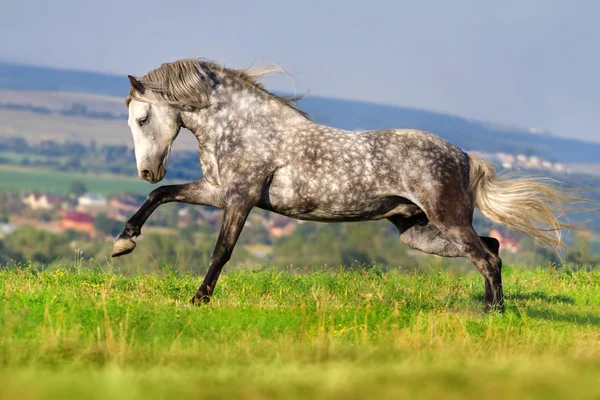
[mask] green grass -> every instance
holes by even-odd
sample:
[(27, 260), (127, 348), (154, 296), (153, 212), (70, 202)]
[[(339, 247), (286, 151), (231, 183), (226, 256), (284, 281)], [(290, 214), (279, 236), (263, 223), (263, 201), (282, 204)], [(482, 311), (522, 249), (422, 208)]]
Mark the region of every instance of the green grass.
[(192, 308), (186, 304), (201, 278), (171, 274), (124, 276), (116, 273), (71, 268), (36, 272), (29, 269), (0, 270), (0, 306), (3, 311), (0, 326), (0, 399), (71, 398), (101, 399), (196, 398), (293, 399), (434, 398), (453, 399), (540, 398), (599, 398), (600, 387), (600, 272), (505, 269), (506, 314), (485, 316), (480, 312), (483, 286), (479, 275), (454, 276), (450, 273), (414, 274), (366, 272), (319, 272), (303, 275), (268, 270), (227, 272), (223, 275), (211, 305)]
[[(44, 170), (16, 167), (0, 166), (0, 190), (7, 191), (23, 191), (32, 190), (44, 192), (66, 193), (73, 181), (80, 181), (84, 182), (89, 191), (108, 195), (116, 193), (127, 192), (139, 194), (147, 194), (157, 186), (142, 181), (136, 177), (130, 177), (105, 174), (99, 175), (69, 172), (46, 171)], [(169, 184), (166, 180), (164, 184)]]

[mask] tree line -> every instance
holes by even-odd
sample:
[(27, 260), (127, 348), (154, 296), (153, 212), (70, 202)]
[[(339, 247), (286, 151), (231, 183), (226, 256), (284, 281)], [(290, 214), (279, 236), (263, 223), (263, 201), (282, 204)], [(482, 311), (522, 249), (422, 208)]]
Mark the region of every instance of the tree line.
[[(103, 173), (132, 176), (137, 174), (136, 170), (134, 149), (124, 145), (100, 144), (93, 140), (86, 144), (81, 142), (68, 140), (63, 142), (52, 140), (42, 140), (33, 144), (21, 137), (0, 138), (0, 153), (11, 153), (12, 157), (0, 155), (0, 164), (18, 165), (29, 167), (36, 167), (66, 172)], [(184, 180), (199, 180), (202, 176), (197, 151), (175, 151), (169, 162), (169, 178)]]
[[(384, 221), (362, 223), (338, 224), (303, 223), (289, 236), (271, 240), (270, 249), (266, 255), (258, 255), (253, 249), (255, 245), (262, 244), (268, 233), (260, 224), (252, 224), (243, 231), (228, 268), (247, 267), (265, 265), (283, 268), (309, 269), (366, 268), (374, 266), (384, 270), (437, 270), (441, 268), (463, 272), (473, 270), (472, 265), (465, 259), (444, 259), (414, 251), (401, 244), (398, 233), (392, 225)], [(217, 234), (216, 229), (203, 225), (192, 224), (178, 230), (177, 234), (148, 233), (138, 240), (138, 246), (134, 252), (121, 258), (111, 259), (112, 241), (93, 242), (80, 233), (69, 231), (54, 233), (28, 226), (22, 227), (0, 240), (0, 267), (34, 266), (40, 268), (71, 265), (77, 257), (93, 261), (102, 266), (111, 265), (125, 273), (161, 271), (166, 265), (179, 272), (205, 274)], [(578, 236), (570, 249), (564, 254), (562, 262), (546, 248), (536, 248), (525, 237), (521, 245), (527, 250), (514, 254), (503, 254), (505, 265), (546, 266), (560, 266), (564, 260), (567, 265), (586, 268), (596, 268), (600, 261), (600, 248), (582, 236)], [(117, 232), (122, 228), (122, 224), (101, 227)]]

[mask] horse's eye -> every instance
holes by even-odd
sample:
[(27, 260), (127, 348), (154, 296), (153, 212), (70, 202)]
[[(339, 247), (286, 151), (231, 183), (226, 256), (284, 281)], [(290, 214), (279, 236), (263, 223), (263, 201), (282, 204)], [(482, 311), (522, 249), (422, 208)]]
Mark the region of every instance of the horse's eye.
[(143, 117), (138, 120), (138, 123), (140, 127), (146, 124), (148, 120), (148, 118), (147, 117)]

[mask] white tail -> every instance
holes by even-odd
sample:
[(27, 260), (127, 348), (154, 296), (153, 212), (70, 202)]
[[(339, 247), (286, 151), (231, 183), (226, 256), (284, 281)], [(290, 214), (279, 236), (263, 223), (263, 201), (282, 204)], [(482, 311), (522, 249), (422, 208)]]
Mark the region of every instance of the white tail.
[(486, 217), (493, 221), (525, 234), (548, 245), (556, 252), (561, 248), (566, 248), (562, 240), (562, 229), (575, 229), (574, 226), (560, 221), (558, 217), (575, 210), (567, 207), (572, 204), (583, 203), (591, 201), (573, 195), (569, 190), (550, 183), (551, 179), (527, 177), (518, 177), (514, 178), (497, 176), (493, 166), (488, 162), (470, 153), (470, 177), (469, 190), (476, 205)]

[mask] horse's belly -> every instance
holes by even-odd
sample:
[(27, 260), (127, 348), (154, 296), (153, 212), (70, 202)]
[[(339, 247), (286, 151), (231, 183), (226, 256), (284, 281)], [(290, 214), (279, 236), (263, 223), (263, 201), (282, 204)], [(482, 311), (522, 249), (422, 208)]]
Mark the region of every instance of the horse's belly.
[(316, 182), (289, 181), (285, 176), (274, 177), (270, 185), (265, 188), (258, 206), (265, 209), (297, 219), (328, 222), (341, 221), (359, 221), (380, 219), (399, 214), (410, 216), (423, 213), (416, 205), (405, 198), (389, 193), (379, 193), (375, 190), (369, 191), (357, 191), (352, 188), (330, 182), (326, 185), (320, 185)]

